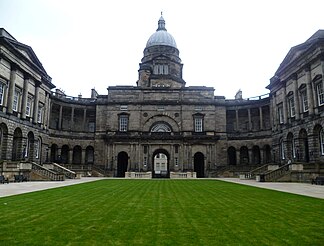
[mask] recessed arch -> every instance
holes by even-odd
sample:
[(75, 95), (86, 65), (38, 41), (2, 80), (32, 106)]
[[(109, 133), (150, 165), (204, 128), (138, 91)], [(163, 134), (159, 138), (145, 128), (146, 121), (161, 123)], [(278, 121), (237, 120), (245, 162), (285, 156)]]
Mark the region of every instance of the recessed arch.
[(22, 141), (22, 130), (20, 128), (16, 128), (14, 131), (13, 137), (12, 152), (12, 161), (21, 160), (24, 154), (23, 152)]
[(196, 172), (197, 179), (198, 178), (204, 178), (205, 176), (205, 171), (204, 173), (205, 167), (205, 159), (204, 154), (200, 152), (196, 152), (194, 156), (194, 172)]
[(309, 162), (309, 151), (308, 136), (307, 132), (304, 128), (299, 131), (299, 137), (298, 135), (299, 141), (299, 160), (307, 162)]
[(169, 164), (170, 156), (169, 152), (164, 149), (161, 148), (154, 151), (152, 156), (153, 170), (153, 177), (158, 178), (168, 178), (170, 177), (169, 168)]
[(117, 156), (117, 172), (116, 176), (119, 177), (125, 177), (125, 172), (127, 172), (128, 168), (128, 160), (129, 158), (127, 153), (123, 151), (121, 152), (119, 152)]
[(228, 160), (228, 164), (231, 165), (236, 165), (237, 163), (236, 152), (236, 148), (232, 146), (230, 146), (227, 150)]
[(81, 164), (82, 158), (82, 149), (80, 145), (76, 145), (75, 147), (74, 145), (73, 152), (73, 158), (72, 160), (73, 164)]

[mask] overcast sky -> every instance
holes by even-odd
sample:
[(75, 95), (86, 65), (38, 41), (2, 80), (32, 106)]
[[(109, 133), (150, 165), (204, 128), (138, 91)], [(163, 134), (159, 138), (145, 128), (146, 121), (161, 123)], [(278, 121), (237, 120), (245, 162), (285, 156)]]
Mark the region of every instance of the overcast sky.
[(183, 65), (183, 77), (187, 86), (207, 86), (215, 88), (215, 95), (222, 95), (229, 99), (234, 97), (235, 93), (241, 88), (244, 98), (269, 93), (265, 88), (291, 47), (306, 41), (316, 30), (324, 28), (324, 0), (273, 0), (269, 1), (255, 0), (197, 1), (163, 0), (120, 0), (116, 1), (100, 0), (85, 1), (81, 0), (0, 0), (0, 27), (4, 28), (20, 42), (31, 46), (43, 65), (56, 87), (62, 89), (67, 95), (76, 96), (81, 93), (83, 97), (90, 97), (90, 92), (93, 87), (101, 94), (107, 94), (107, 87), (118, 85), (136, 85), (139, 66), (147, 40), (156, 30), (161, 11), (166, 22), (167, 31), (175, 38)]

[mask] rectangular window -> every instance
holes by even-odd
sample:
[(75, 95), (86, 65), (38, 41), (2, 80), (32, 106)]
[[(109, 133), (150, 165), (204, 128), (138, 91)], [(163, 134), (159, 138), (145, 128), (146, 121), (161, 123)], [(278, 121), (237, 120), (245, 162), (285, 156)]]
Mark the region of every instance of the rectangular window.
[(283, 111), (283, 107), (284, 106), (280, 105), (278, 107), (278, 112), (279, 124), (283, 124), (284, 122)]
[(147, 157), (144, 157), (144, 164), (143, 162), (145, 168), (147, 165)]
[(307, 112), (308, 110), (308, 104), (307, 91), (305, 90), (303, 91), (301, 91), (302, 106), (303, 112)]
[(31, 114), (32, 100), (32, 98), (30, 97), (27, 98), (26, 109), (26, 116), (30, 116)]
[(323, 85), (322, 81), (316, 85), (317, 92), (318, 102), (318, 106), (320, 106), (324, 104), (324, 96)]
[(37, 121), (38, 123), (42, 123), (43, 113), (43, 106), (39, 105), (38, 110), (37, 117)]
[(0, 105), (4, 104), (3, 103), (4, 91), (5, 85), (4, 84), (0, 82)]
[(175, 166), (178, 166), (178, 157), (175, 157)]
[(18, 111), (18, 106), (19, 102), (20, 92), (16, 89), (14, 93), (13, 101), (13, 105), (12, 107), (13, 111)]
[(194, 124), (194, 128), (195, 132), (203, 132), (203, 118), (201, 117), (195, 117), (194, 122), (195, 126)]
[(294, 117), (295, 115), (295, 108), (294, 99), (295, 98), (292, 97), (288, 98), (288, 103), (289, 107), (290, 117)]
[(119, 119), (119, 131), (122, 132), (126, 132), (128, 129), (128, 116), (126, 115), (121, 115)]
[(38, 159), (39, 157), (39, 146), (40, 148), (39, 144), (39, 140), (36, 140), (34, 145), (35, 151), (35, 158)]

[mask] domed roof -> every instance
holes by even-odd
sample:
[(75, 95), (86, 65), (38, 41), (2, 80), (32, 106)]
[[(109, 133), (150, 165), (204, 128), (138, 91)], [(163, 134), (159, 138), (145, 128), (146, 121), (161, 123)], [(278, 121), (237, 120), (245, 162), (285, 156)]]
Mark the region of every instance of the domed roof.
[(163, 17), (161, 16), (158, 22), (158, 28), (155, 33), (151, 35), (147, 42), (146, 47), (147, 48), (152, 46), (161, 45), (170, 46), (176, 48), (177, 48), (177, 46), (175, 40), (172, 35), (168, 33), (165, 27), (165, 21)]

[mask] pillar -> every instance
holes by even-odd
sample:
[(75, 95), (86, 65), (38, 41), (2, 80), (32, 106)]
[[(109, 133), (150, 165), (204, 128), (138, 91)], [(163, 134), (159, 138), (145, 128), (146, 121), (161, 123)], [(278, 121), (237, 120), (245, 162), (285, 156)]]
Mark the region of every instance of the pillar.
[(38, 121), (38, 117), (39, 101), (39, 91), (41, 83), (37, 81), (35, 83), (35, 94), (34, 99), (33, 116), (33, 123), (37, 123)]
[(238, 113), (238, 109), (235, 110), (236, 116), (235, 114), (236, 120), (236, 131), (239, 131), (239, 122)]
[(315, 91), (315, 88), (313, 88), (311, 80), (311, 76), (310, 67), (308, 67), (305, 69), (306, 83), (307, 94), (308, 106), (308, 111), (309, 115), (313, 115), (314, 113), (314, 102), (313, 91)]
[(63, 109), (62, 105), (60, 105), (59, 118), (58, 125), (58, 129), (61, 130), (62, 128), (62, 117)]
[(248, 108), (248, 127), (249, 129), (247, 130), (251, 131), (252, 129), (251, 114), (251, 110), (252, 109)]
[(13, 103), (15, 88), (15, 84), (17, 73), (17, 66), (14, 64), (11, 65), (10, 79), (8, 95), (8, 103), (7, 112), (10, 114), (14, 113), (13, 112)]
[(82, 128), (84, 132), (85, 130), (86, 119), (87, 109), (84, 109), (83, 119)]
[[(21, 117), (22, 119), (26, 119), (26, 109), (28, 96), (28, 92), (29, 80), (30, 80), (29, 75), (25, 74), (24, 77), (23, 91), (22, 95), (21, 112)], [(31, 112), (31, 109), (30, 110)]]
[(260, 126), (260, 130), (263, 130), (264, 126), (263, 128), (263, 118), (262, 107), (259, 107), (259, 112)]
[(300, 105), (298, 92), (297, 75), (296, 73), (293, 78), (294, 97), (295, 111), (295, 119), (298, 120), (300, 119)]
[(287, 122), (288, 111), (287, 110), (287, 105), (286, 90), (286, 84), (285, 82), (283, 89), (283, 120), (285, 125)]
[(70, 123), (71, 121), (70, 126), (71, 130), (74, 129), (74, 112), (75, 108), (73, 107), (72, 106), (71, 113), (71, 119)]

